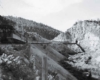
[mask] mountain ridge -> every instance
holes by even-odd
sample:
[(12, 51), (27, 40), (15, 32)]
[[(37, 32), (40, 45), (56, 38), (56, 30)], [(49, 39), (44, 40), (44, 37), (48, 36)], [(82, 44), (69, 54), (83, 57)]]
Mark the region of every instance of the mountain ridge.
[[(9, 20), (13, 21), (15, 23), (15, 26), (17, 28), (17, 30), (21, 31), (20, 30), (23, 30), (24, 29), (25, 31), (29, 31), (29, 32), (36, 32), (38, 34), (47, 39), (50, 39), (50, 40), (53, 39), (55, 36), (57, 36), (61, 31), (55, 29), (49, 26), (47, 26), (48, 25), (42, 24), (42, 23), (38, 23), (31, 20), (27, 20), (28, 19), (20, 18), (20, 17), (5, 16), (5, 18), (7, 18)], [(21, 29), (19, 30), (19, 29)], [(23, 28), (24, 27), (24, 28)]]

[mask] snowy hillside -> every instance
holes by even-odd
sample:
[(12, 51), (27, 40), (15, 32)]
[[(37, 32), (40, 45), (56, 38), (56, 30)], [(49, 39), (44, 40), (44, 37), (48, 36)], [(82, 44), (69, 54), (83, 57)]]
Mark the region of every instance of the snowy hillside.
[(68, 63), (79, 69), (85, 70), (86, 69), (90, 69), (92, 73), (92, 74), (93, 77), (98, 78), (100, 76), (99, 71), (100, 71), (99, 68), (100, 58), (99, 60), (100, 52), (99, 54), (100, 50), (100, 42), (99, 44), (100, 40), (100, 21), (98, 20), (87, 20), (83, 21), (80, 21), (75, 23), (72, 28), (68, 29), (66, 32), (66, 33), (70, 33), (71, 34), (70, 38), (73, 40), (71, 41), (76, 43), (84, 49), (84, 52), (79, 53), (74, 55), (70, 55), (69, 60), (69, 61), (66, 62)]

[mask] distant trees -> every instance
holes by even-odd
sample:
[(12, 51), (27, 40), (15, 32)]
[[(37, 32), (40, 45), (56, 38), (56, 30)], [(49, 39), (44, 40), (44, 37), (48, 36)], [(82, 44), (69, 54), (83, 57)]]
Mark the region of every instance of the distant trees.
[(0, 25), (11, 25), (11, 26), (15, 25), (15, 22), (12, 21), (4, 17), (0, 16)]
[(7, 17), (6, 18), (16, 23), (16, 25), (23, 27), (25, 31), (30, 32), (35, 32), (43, 37), (47, 39), (51, 39), (50, 40), (52, 39), (59, 34), (60, 34), (60, 31), (59, 31), (48, 26), (41, 23), (37, 23), (33, 21), (24, 19), (22, 18), (15, 18), (11, 16)]
[(7, 18), (0, 16), (0, 42), (3, 42), (8, 40), (6, 38), (11, 36), (12, 32), (14, 32), (15, 28), (14, 30), (15, 22), (12, 21), (7, 19)]

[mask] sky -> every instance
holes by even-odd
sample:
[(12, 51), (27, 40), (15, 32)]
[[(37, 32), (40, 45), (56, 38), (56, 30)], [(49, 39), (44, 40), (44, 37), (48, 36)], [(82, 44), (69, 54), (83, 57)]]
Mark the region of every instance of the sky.
[(73, 24), (77, 21), (89, 19), (99, 19), (100, 17), (100, 0), (0, 0), (0, 15), (9, 16), (7, 15), (18, 17), (20, 17), (31, 20), (41, 23), (48, 25), (54, 28), (64, 32), (65, 31), (69, 28), (73, 26)]

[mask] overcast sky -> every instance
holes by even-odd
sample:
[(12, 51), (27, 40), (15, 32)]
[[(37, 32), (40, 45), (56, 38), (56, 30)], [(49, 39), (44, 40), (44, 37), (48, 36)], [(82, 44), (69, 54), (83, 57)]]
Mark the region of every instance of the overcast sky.
[(62, 31), (66, 31), (68, 28), (72, 27), (72, 26), (76, 21), (88, 19), (96, 19), (100, 18), (100, 0), (0, 0), (0, 15), (10, 15), (18, 17), (22, 17), (28, 19), (38, 22), (40, 22), (48, 25), (52, 27)]

